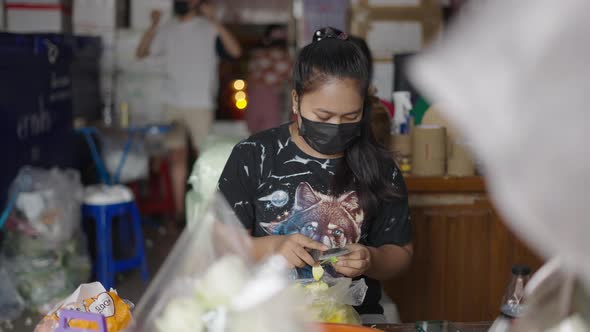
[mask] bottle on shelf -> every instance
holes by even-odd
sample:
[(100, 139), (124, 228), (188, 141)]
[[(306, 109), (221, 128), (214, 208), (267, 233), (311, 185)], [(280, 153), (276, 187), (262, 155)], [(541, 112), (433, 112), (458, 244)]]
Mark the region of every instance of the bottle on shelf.
[(512, 268), (512, 276), (503, 298), (501, 308), (501, 312), (506, 318), (513, 319), (522, 316), (526, 306), (524, 302), (525, 301), (524, 294), (525, 287), (530, 278), (531, 271), (529, 267), (525, 265), (514, 265)]
[(119, 123), (121, 128), (128, 128), (130, 123), (130, 119), (129, 106), (127, 102), (123, 102), (120, 104), (119, 113)]
[(502, 300), (502, 303), (500, 309), (501, 313), (487, 332), (510, 332), (511, 330), (513, 320), (522, 316), (526, 308), (524, 293), (525, 287), (530, 278), (531, 271), (529, 267), (525, 265), (514, 265), (512, 268), (512, 276)]

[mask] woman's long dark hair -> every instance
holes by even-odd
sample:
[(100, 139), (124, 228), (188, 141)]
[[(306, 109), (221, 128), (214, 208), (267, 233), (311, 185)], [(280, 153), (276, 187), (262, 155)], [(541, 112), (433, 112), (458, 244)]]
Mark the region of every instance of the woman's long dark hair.
[[(315, 41), (303, 48), (300, 52), (294, 67), (294, 88), (301, 106), (301, 98), (307, 93), (315, 90), (321, 85), (331, 80), (336, 79), (348, 78), (357, 81), (359, 88), (359, 92), (364, 99), (361, 134), (358, 140), (344, 152), (345, 161), (336, 172), (333, 184), (333, 189), (336, 194), (349, 190), (352, 181), (357, 192), (361, 206), (366, 216), (370, 218), (376, 215), (381, 201), (391, 201), (401, 196), (393, 185), (392, 176), (394, 164), (391, 154), (377, 143), (372, 132), (370, 121), (371, 108), (369, 98), (367, 98), (371, 75), (371, 59), (367, 59), (363, 51), (344, 34), (332, 28), (325, 28), (317, 31), (314, 35)], [(320, 34), (325, 37), (316, 39)]]

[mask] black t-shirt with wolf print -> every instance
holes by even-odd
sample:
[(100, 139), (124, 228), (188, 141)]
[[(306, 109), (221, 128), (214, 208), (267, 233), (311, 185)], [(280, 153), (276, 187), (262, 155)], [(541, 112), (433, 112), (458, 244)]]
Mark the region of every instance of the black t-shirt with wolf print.
[[(342, 247), (351, 243), (359, 243), (369, 246), (378, 247), (386, 244), (405, 245), (411, 242), (411, 227), (406, 188), (400, 171), (392, 161), (391, 177), (383, 180), (392, 182), (403, 197), (396, 201), (382, 204), (376, 217), (367, 221), (360, 206), (357, 195), (353, 189), (336, 195), (330, 192), (331, 182), (335, 171), (342, 159), (320, 159), (308, 155), (298, 148), (291, 138), (287, 124), (255, 135), (237, 144), (234, 148), (219, 180), (219, 188), (245, 227), (252, 230), (253, 236), (284, 235), (299, 233), (330, 247)], [(382, 314), (383, 310), (379, 303), (381, 296), (381, 288), (379, 282), (365, 277), (369, 289), (362, 306), (356, 308), (360, 314)], [(311, 268), (298, 270), (299, 278), (311, 278)]]

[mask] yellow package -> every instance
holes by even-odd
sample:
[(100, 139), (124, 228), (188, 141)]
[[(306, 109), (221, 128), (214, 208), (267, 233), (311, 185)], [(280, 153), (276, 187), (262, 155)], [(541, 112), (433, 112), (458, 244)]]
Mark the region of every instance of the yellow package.
[[(108, 332), (117, 332), (126, 328), (131, 320), (131, 312), (128, 304), (123, 301), (114, 291), (101, 293), (92, 298), (84, 300), (84, 308), (86, 312), (101, 314), (106, 318), (106, 321)], [(98, 330), (97, 324), (93, 322), (80, 321), (74, 320), (70, 322), (70, 327), (82, 329)]]
[[(41, 321), (34, 332), (53, 332), (57, 327), (59, 319), (59, 313), (61, 309), (66, 309), (82, 311), (91, 313), (100, 314), (105, 317), (108, 332), (118, 332), (123, 330), (128, 327), (132, 320), (131, 309), (130, 305), (120, 298), (117, 293), (113, 290), (107, 292), (99, 283), (83, 285), (67, 300), (63, 302)], [(79, 320), (71, 320), (68, 325), (73, 328), (88, 330), (98, 330), (98, 325), (94, 322), (90, 322)]]

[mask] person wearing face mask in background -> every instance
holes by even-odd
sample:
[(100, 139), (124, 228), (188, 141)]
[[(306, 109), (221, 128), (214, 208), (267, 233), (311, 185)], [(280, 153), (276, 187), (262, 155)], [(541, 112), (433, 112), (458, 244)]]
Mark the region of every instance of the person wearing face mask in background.
[[(301, 278), (310, 278), (312, 266), (316, 264), (307, 250), (346, 247), (351, 253), (340, 258), (333, 272), (352, 278), (364, 277), (369, 287), (363, 306), (356, 308), (363, 318), (369, 315), (382, 315), (380, 281), (387, 280), (401, 273), (409, 264), (413, 253), (410, 216), (407, 193), (402, 175), (387, 151), (375, 141), (370, 124), (371, 110), (368, 95), (370, 78), (369, 61), (357, 45), (350, 41), (344, 33), (332, 28), (324, 28), (314, 33), (314, 41), (300, 51), (293, 70), (294, 88), (292, 98), (295, 121), (257, 134), (237, 144), (230, 155), (219, 181), (219, 189), (253, 238), (253, 256), (259, 259), (272, 254), (283, 255)], [(365, 323), (381, 322), (377, 319)]]
[(187, 132), (190, 136), (193, 147), (197, 148), (206, 137), (214, 117), (214, 97), (217, 86), (217, 66), (216, 43), (221, 45), (224, 53), (234, 58), (240, 57), (242, 52), (240, 45), (235, 38), (217, 19), (213, 7), (204, 1), (194, 0), (174, 0), (174, 17), (168, 22), (160, 25), (161, 11), (152, 11), (152, 25), (144, 34), (136, 51), (137, 57), (158, 56), (162, 57), (166, 68), (167, 80), (163, 95), (164, 111), (168, 120), (176, 125), (167, 138), (166, 143), (170, 152), (172, 184), (176, 210), (179, 220), (183, 219), (185, 189), (186, 189), (188, 149), (186, 140)]

